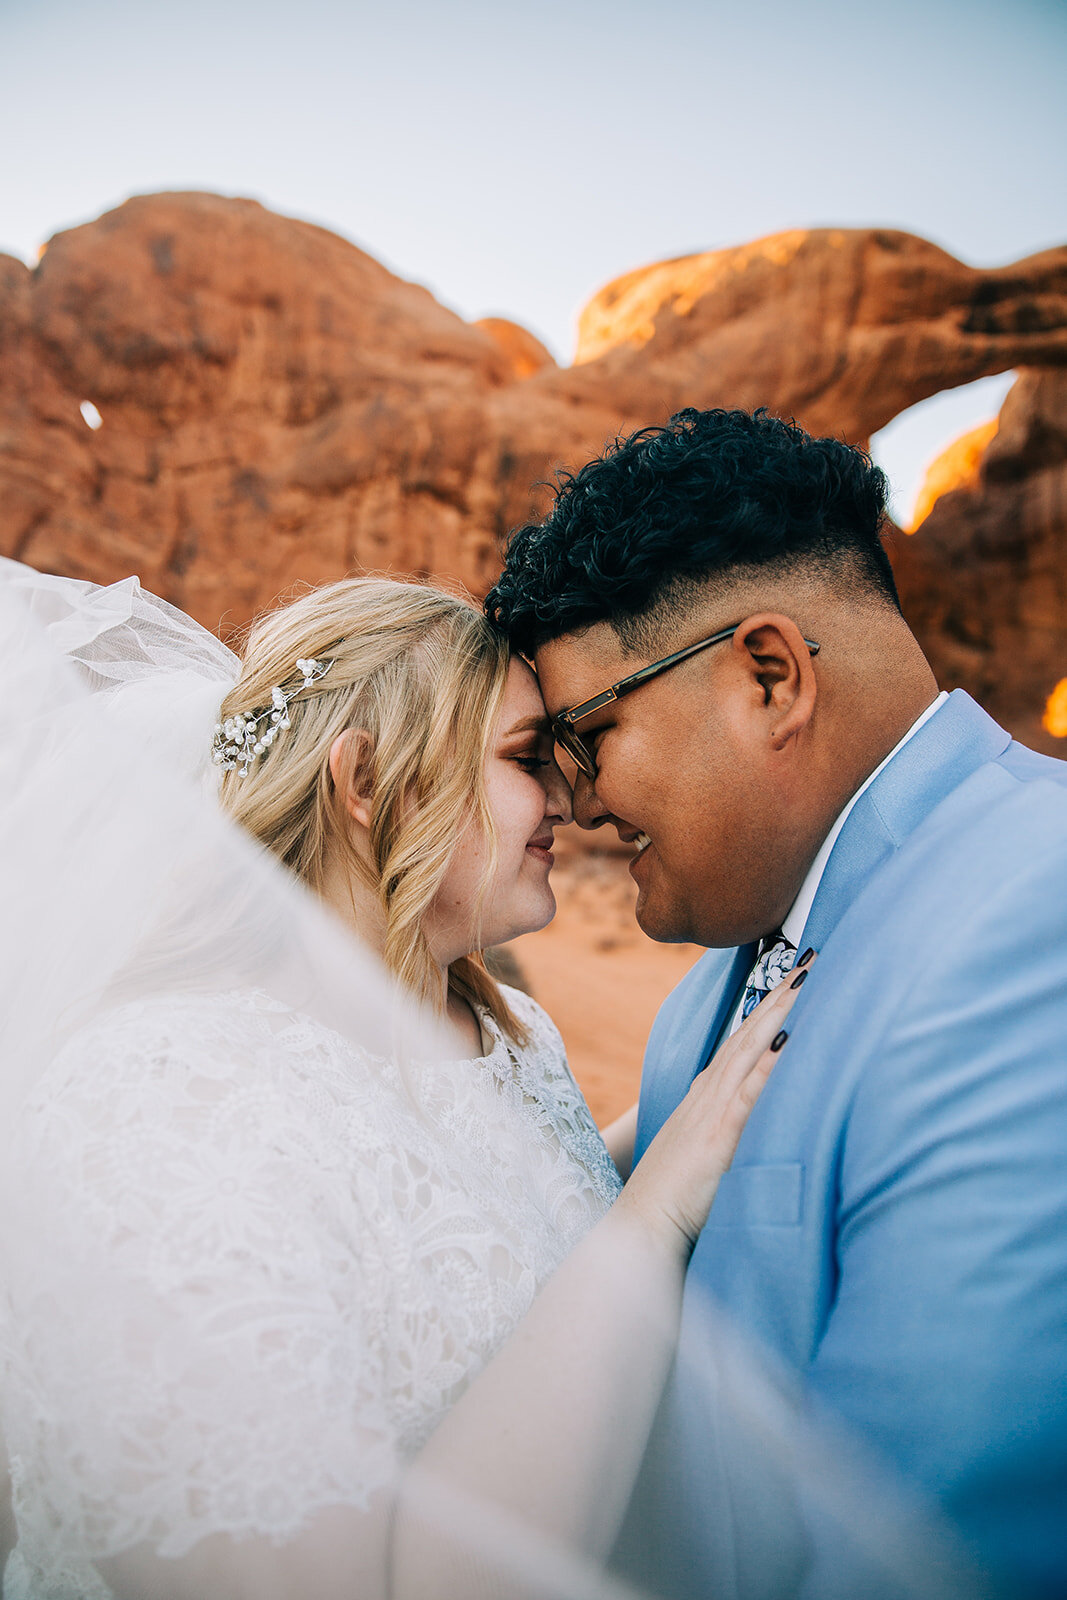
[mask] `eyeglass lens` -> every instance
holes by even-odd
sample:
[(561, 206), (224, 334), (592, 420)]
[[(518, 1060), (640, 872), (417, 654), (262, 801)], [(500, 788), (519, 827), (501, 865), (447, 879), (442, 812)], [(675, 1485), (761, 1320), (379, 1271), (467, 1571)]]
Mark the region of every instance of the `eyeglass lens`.
[(586, 776), (592, 778), (596, 776), (596, 765), (592, 753), (584, 743), (574, 727), (567, 723), (558, 723), (554, 729), (555, 737)]

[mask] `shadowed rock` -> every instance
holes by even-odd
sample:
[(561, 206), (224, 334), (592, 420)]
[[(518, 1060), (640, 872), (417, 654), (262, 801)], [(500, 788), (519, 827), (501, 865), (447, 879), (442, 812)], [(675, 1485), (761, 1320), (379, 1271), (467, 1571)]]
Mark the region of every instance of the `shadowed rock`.
[(894, 563), (904, 609), (944, 687), (965, 686), (990, 712), (1032, 747), (1063, 755), (1064, 743), (1053, 731), (1060, 721), (1043, 717), (1050, 696), (1067, 672), (1067, 369), (1022, 373), (1004, 401), (997, 428), (967, 475), (935, 499), (916, 533), (895, 540)]

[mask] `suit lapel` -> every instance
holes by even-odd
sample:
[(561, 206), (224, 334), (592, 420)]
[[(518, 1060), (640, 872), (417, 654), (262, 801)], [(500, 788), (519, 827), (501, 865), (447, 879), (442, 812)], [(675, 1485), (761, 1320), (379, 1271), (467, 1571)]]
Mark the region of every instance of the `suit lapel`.
[(831, 853), (803, 932), (801, 945), (822, 949), (840, 918), (858, 896), (867, 880), (946, 796), (984, 763), (999, 758), (1011, 743), (1010, 736), (959, 689), (891, 761), (853, 808)]

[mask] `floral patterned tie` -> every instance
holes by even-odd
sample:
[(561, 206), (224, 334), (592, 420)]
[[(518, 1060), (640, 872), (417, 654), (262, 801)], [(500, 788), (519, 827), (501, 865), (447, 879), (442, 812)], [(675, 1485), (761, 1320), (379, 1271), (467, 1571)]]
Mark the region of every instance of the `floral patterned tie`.
[(760, 953), (746, 985), (742, 1008), (742, 1020), (748, 1016), (770, 991), (777, 987), (791, 970), (797, 955), (797, 948), (779, 931), (761, 941)]

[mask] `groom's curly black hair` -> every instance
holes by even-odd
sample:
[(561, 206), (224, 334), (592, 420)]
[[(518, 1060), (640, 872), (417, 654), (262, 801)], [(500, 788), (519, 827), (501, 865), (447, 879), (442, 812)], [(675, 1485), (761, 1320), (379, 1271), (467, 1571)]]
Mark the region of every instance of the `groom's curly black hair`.
[(866, 454), (835, 439), (812, 437), (797, 425), (759, 411), (689, 409), (676, 414), (665, 427), (649, 427), (619, 440), (575, 474), (560, 473), (555, 504), (545, 522), (519, 527), (509, 540), (504, 570), (485, 601), (487, 615), (526, 656), (550, 640), (606, 619), (627, 650), (644, 650), (660, 632), (665, 612), (681, 608), (715, 575), (773, 565), (785, 570), (816, 569), (846, 592), (900, 607), (882, 537), (889, 483)]

